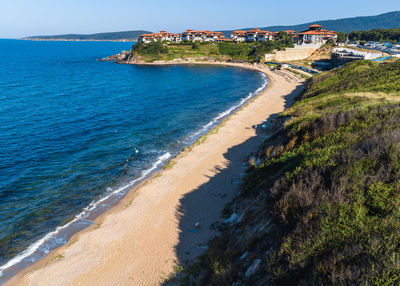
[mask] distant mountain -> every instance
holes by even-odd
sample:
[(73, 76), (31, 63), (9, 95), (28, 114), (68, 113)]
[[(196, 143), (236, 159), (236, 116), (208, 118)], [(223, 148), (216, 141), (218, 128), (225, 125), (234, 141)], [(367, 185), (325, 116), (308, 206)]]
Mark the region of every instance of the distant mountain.
[(72, 41), (93, 40), (116, 41), (136, 41), (139, 36), (146, 33), (150, 33), (152, 32), (141, 30), (137, 30), (133, 31), (113, 32), (106, 33), (86, 34), (67, 34), (63, 35), (41, 36), (34, 36), (22, 38), (25, 40), (68, 40)]
[[(385, 29), (400, 28), (400, 10), (391, 12), (375, 16), (367, 16), (348, 18), (333, 20), (329, 20), (315, 21), (303, 24), (287, 26), (280, 26), (260, 27), (260, 29), (274, 32), (278, 31), (289, 30), (294, 30), (298, 32), (305, 30), (311, 25), (316, 23), (322, 25), (324, 29), (349, 33), (353, 31), (362, 31), (374, 29)], [(233, 30), (224, 30), (223, 33), (229, 38)], [(249, 30), (252, 28), (244, 28), (242, 29), (235, 29), (238, 30)]]
[[(323, 26), (325, 29), (349, 33), (353, 31), (362, 31), (374, 29), (385, 29), (400, 28), (400, 11), (396, 11), (374, 16), (368, 16), (330, 20), (315, 21), (303, 24), (287, 26), (281, 26), (259, 27), (262, 29), (271, 31), (294, 30), (298, 32), (307, 29), (309, 25), (317, 23)], [(108, 33), (86, 34), (72, 34), (48, 36), (35, 36), (23, 38), (29, 40), (109, 40), (119, 41), (136, 40), (142, 34), (152, 32), (141, 30), (134, 30), (136, 31), (112, 32)], [(226, 37), (230, 37), (233, 30), (222, 30)], [(235, 30), (249, 30), (252, 28), (243, 28)]]

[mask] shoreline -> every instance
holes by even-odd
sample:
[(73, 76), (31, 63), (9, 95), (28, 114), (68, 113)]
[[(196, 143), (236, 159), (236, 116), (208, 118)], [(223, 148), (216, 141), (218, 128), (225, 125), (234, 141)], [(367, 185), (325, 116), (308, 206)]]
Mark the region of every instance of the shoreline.
[[(230, 123), (237, 114), (245, 110), (262, 96), (268, 96), (268, 91), (272, 90), (274, 86), (274, 77), (281, 77), (263, 69), (249, 64), (226, 63), (218, 62), (190, 62), (188, 63), (178, 63), (179, 64), (194, 64), (217, 65), (233, 66), (255, 70), (262, 72), (269, 78), (268, 85), (263, 91), (251, 98), (232, 113), (227, 116), (215, 126), (203, 135), (207, 137), (203, 144), (198, 145), (197, 142), (201, 137), (189, 147), (189, 151), (184, 150), (175, 157), (170, 159), (168, 165), (172, 162), (175, 163), (169, 168), (164, 168), (154, 173), (129, 190), (111, 209), (99, 215), (94, 221), (93, 225), (74, 234), (65, 245), (59, 247), (53, 250), (42, 259), (22, 270), (8, 281), (5, 285), (26, 285), (40, 281), (41, 285), (56, 285), (54, 284), (45, 284), (41, 278), (44, 270), (48, 274), (48, 268), (58, 264), (64, 264), (68, 260), (75, 261), (79, 264), (75, 256), (81, 256), (79, 255), (66, 256), (63, 252), (74, 252), (77, 248), (81, 251), (87, 251), (87, 247), (95, 240), (103, 244), (103, 240), (108, 239), (116, 233), (112, 232), (105, 236), (101, 235), (96, 238), (88, 239), (94, 234), (105, 228), (102, 223), (106, 223), (110, 218), (118, 216), (123, 212), (129, 209), (137, 215), (136, 220), (138, 220), (141, 212), (140, 209), (144, 207), (136, 201), (139, 197), (152, 196), (151, 192), (142, 194), (142, 190), (150, 185), (150, 190), (153, 182), (161, 180), (176, 169), (176, 165), (182, 164), (183, 159), (190, 157), (191, 153), (207, 144), (210, 138), (208, 137), (218, 137), (219, 131), (215, 132), (215, 129), (225, 129), (225, 123)], [(67, 271), (62, 276), (65, 280), (59, 280), (57, 285), (61, 285), (70, 284), (70, 279), (69, 275), (73, 273), (77, 274), (76, 271), (80, 272), (75, 278), (79, 279), (79, 276), (85, 273), (78, 271), (75, 266), (75, 270)], [(169, 261), (164, 263), (165, 269), (169, 269), (169, 273), (173, 268), (173, 262)], [(124, 231), (117, 225), (113, 226), (118, 229), (119, 235), (124, 235)], [(50, 283), (54, 281), (51, 274), (46, 281)], [(93, 270), (93, 268), (86, 266), (86, 271)], [(135, 219), (129, 218), (125, 222), (135, 221)], [(96, 264), (96, 259), (89, 259), (92, 263)], [(67, 263), (70, 267), (74, 268), (73, 263)], [(163, 65), (162, 63), (150, 64), (151, 65)], [(219, 206), (220, 207), (225, 205), (227, 201), (225, 198), (224, 204)], [(149, 213), (143, 212), (142, 217)], [(58, 271), (65, 270), (62, 266)], [(97, 255), (91, 252), (91, 257)], [(207, 239), (206, 243), (210, 237), (208, 233)], [(294, 86), (299, 87), (298, 82)], [(55, 271), (49, 271), (55, 275)], [(284, 94), (280, 95), (282, 100)], [(86, 283), (90, 280), (85, 279)], [(146, 270), (152, 269), (152, 266)], [(169, 63), (173, 65), (177, 63)], [(101, 280), (98, 281), (102, 284)]]
[[(139, 187), (145, 184), (154, 177), (159, 175), (165, 168), (168, 168), (170, 163), (174, 161), (187, 150), (191, 150), (199, 141), (206, 137), (216, 129), (234, 113), (258, 96), (261, 92), (267, 88), (269, 83), (268, 76), (263, 73), (267, 80), (256, 91), (249, 93), (248, 97), (242, 99), (240, 103), (222, 112), (207, 124), (196, 131), (190, 143), (171, 155), (168, 151), (159, 157), (157, 162), (154, 162), (151, 168), (143, 170), (139, 177), (134, 179), (126, 185), (94, 201), (87, 206), (72, 219), (57, 227), (33, 243), (25, 250), (12, 258), (2, 266), (4, 266), (29, 250), (38, 243), (39, 248), (35, 248), (33, 252), (23, 257), (17, 262), (6, 268), (4, 281), (0, 275), (0, 284), (4, 283), (28, 268), (44, 259), (59, 248), (69, 244), (69, 242), (74, 240), (74, 236), (80, 233), (90, 229), (98, 224), (97, 220), (102, 216), (113, 209), (125, 197), (131, 192), (135, 192)], [(47, 254), (29, 262), (23, 262), (31, 259), (31, 256), (44, 251), (39, 249), (47, 249), (47, 246), (51, 247)], [(67, 241), (54, 246), (53, 241), (59, 238)], [(211, 128), (206, 128), (210, 124)], [(253, 69), (246, 67), (248, 69)]]

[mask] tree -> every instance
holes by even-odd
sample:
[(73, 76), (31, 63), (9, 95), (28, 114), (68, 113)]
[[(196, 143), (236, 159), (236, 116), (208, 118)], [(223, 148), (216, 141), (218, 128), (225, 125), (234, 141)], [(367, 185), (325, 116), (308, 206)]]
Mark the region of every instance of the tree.
[(337, 42), (346, 42), (347, 40), (347, 35), (343, 32), (338, 32), (337, 35)]
[(196, 50), (200, 49), (200, 43), (198, 42), (193, 42), (192, 45), (192, 49)]

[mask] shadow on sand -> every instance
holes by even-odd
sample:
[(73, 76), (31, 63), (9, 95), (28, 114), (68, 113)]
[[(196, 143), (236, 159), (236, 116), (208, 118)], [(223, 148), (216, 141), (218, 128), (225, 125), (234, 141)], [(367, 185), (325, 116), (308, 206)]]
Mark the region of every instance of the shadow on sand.
[[(218, 233), (214, 227), (218, 222), (222, 222), (225, 219), (220, 218), (225, 205), (233, 199), (239, 193), (242, 179), (245, 174), (248, 167), (248, 158), (268, 137), (268, 135), (261, 126), (261, 121), (256, 130), (257, 135), (250, 138), (244, 142), (229, 149), (224, 155), (228, 163), (223, 166), (215, 166), (212, 168), (213, 176), (209, 176), (207, 182), (180, 199), (179, 207), (176, 213), (176, 217), (179, 224), (180, 233), (179, 237), (179, 241), (175, 248), (178, 260), (176, 264), (184, 267), (200, 255), (204, 253), (210, 239)], [(285, 97), (285, 108), (289, 107), (294, 101), (295, 97), (299, 95), (303, 87), (299, 85), (294, 91)], [(270, 115), (263, 124), (271, 125), (279, 113)], [(171, 285), (170, 282), (164, 282), (164, 285)]]

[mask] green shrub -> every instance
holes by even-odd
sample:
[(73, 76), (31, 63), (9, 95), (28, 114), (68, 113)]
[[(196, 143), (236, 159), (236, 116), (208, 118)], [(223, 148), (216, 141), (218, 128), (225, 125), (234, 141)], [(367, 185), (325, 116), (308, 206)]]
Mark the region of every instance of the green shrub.
[[(229, 275), (246, 271), (238, 261), (238, 255), (232, 251), (241, 248), (240, 253), (248, 252), (248, 256), (262, 258), (267, 266), (258, 273), (259, 280), (251, 280), (252, 285), (265, 284), (269, 281), (274, 285), (400, 285), (400, 103), (388, 100), (358, 96), (347, 96), (357, 92), (375, 92), (398, 93), (400, 89), (400, 66), (398, 61), (391, 64), (382, 66), (369, 62), (360, 61), (349, 64), (340, 69), (320, 74), (309, 80), (305, 91), (295, 104), (277, 118), (285, 123), (268, 138), (259, 154), (264, 154), (264, 161), (257, 167), (253, 167), (246, 178), (238, 206), (248, 203), (258, 216), (248, 216), (245, 224), (226, 229), (219, 239), (212, 243), (206, 257), (210, 262), (214, 256), (223, 259), (225, 265), (230, 265), (230, 272), (218, 273), (210, 267), (208, 282), (216, 281), (221, 285), (230, 285), (236, 280)], [(256, 234), (246, 238), (247, 244), (242, 243), (246, 233), (254, 233), (254, 225), (261, 225), (272, 218), (276, 225), (273, 231), (265, 232), (258, 228)], [(270, 248), (274, 249), (273, 255), (267, 255)]]
[(135, 54), (144, 55), (152, 55), (157, 56), (161, 54), (168, 54), (169, 51), (167, 46), (162, 43), (163, 42), (158, 41), (157, 42), (153, 42), (146, 44), (139, 42), (136, 44), (132, 46), (131, 52)]

